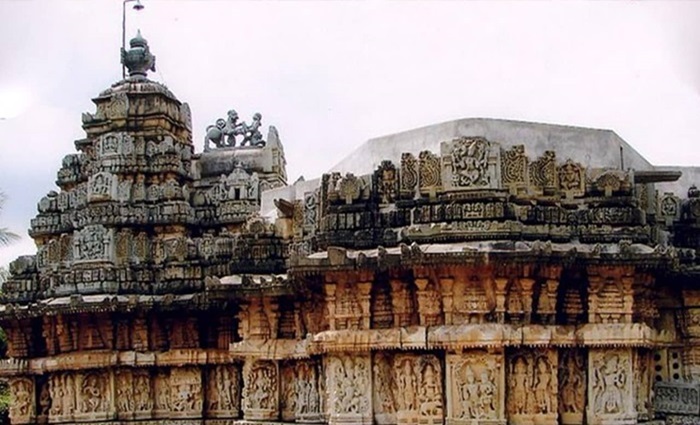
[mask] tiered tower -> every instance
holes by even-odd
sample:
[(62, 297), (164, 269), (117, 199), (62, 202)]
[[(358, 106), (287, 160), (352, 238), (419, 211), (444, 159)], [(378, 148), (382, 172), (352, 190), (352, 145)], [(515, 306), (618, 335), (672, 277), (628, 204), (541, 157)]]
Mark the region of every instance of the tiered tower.
[(169, 419), (234, 418), (239, 416), (239, 369), (227, 348), (236, 338), (237, 308), (206, 285), (210, 277), (261, 271), (284, 273), (284, 244), (258, 215), (260, 190), (286, 184), (284, 153), (276, 131), (273, 127), (267, 142), (247, 147), (231, 147), (196, 156), (193, 151), (190, 109), (161, 84), (146, 78), (147, 71), (154, 70), (156, 60), (140, 32), (121, 55), (130, 75), (95, 97), (96, 112), (82, 114), (86, 138), (75, 142), (78, 153), (66, 155), (57, 177), (58, 192), (52, 191), (40, 201), (29, 232), (39, 248), (36, 257), (22, 257), (11, 264), (13, 277), (5, 286), (4, 326), (9, 337), (9, 360), (2, 371), (9, 376), (14, 399), (11, 409), (12, 423), (69, 423), (91, 421), (165, 420)]

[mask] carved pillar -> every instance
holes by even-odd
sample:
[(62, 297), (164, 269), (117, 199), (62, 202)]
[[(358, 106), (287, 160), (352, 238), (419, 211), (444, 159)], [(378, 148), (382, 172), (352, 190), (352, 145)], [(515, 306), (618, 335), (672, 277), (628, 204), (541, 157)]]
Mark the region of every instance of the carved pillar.
[(541, 322), (545, 324), (554, 324), (557, 310), (557, 294), (561, 272), (561, 267), (557, 266), (548, 266), (542, 272), (542, 276), (544, 280), (542, 283), (537, 309)]
[(280, 384), (278, 364), (276, 362), (267, 360), (257, 360), (248, 358), (245, 363), (243, 370), (244, 383), (243, 394), (243, 414), (245, 420), (276, 420), (280, 417), (279, 406), (279, 394)]
[(335, 354), (326, 358), (326, 389), (328, 397), (327, 408), (329, 416), (328, 425), (372, 425), (372, 386), (370, 353), (353, 353), (351, 354)]
[(505, 384), (504, 355), (500, 353), (492, 353), (477, 350), (460, 353), (446, 354), (446, 383), (445, 387), (447, 406), (445, 414), (447, 425), (468, 425), (482, 423), (501, 425), (506, 424), (505, 407), (506, 389)]
[(444, 317), (444, 325), (453, 325), (453, 295), (454, 278), (448, 277), (440, 277), (440, 283), (442, 298)]
[(496, 305), (495, 310), (497, 318), (498, 323), (505, 323), (506, 304), (506, 300), (509, 278), (494, 278), (495, 293), (495, 297)]
[(362, 324), (361, 329), (371, 329), (371, 310), (370, 312), (372, 282), (370, 281), (368, 282), (363, 282), (357, 283), (357, 289), (359, 293), (359, 299), (360, 305), (362, 312)]
[(398, 279), (391, 279), (390, 283), (392, 291), (391, 298), (393, 314), (394, 327), (406, 327), (411, 325), (411, 315), (412, 309), (410, 293), (405, 282)]
[(417, 288), (418, 310), (419, 310), (420, 324), (424, 326), (432, 326), (441, 324), (442, 320), (441, 319), (440, 297), (437, 290), (431, 285), (429, 279), (425, 278), (415, 278), (415, 283)]
[(35, 385), (33, 377), (15, 377), (8, 380), (9, 384), (11, 400), (9, 407), (9, 414), (12, 424), (23, 424), (32, 423), (35, 419), (36, 404), (35, 395)]
[(336, 284), (331, 282), (326, 282), (324, 285), (324, 290), (326, 298), (326, 305), (328, 310), (329, 324), (329, 330), (336, 330), (335, 312), (336, 308), (336, 296), (335, 298), (336, 290)]
[(589, 351), (588, 372), (587, 416), (587, 423), (593, 425), (633, 424), (637, 422), (637, 416), (634, 389), (637, 381), (633, 369), (633, 354), (631, 349), (592, 349)]
[(272, 297), (263, 297), (263, 316), (266, 320), (267, 324), (268, 333), (267, 337), (275, 339), (278, 338), (279, 332), (279, 319), (280, 315), (279, 308), (279, 303), (277, 299)]
[(533, 289), (535, 282), (535, 280), (531, 278), (524, 278), (519, 278), (519, 282), (521, 286), (522, 290), (522, 302), (524, 313), (524, 323), (531, 323), (533, 295)]

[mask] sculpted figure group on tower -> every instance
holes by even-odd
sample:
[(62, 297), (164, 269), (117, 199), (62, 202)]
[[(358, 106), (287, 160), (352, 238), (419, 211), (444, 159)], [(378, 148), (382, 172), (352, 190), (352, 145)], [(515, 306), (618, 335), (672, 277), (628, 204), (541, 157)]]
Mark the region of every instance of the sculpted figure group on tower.
[(211, 150), (211, 142), (218, 148), (225, 147), (235, 147), (237, 142), (236, 136), (243, 136), (239, 146), (245, 146), (262, 147), (266, 144), (260, 131), (262, 116), (260, 113), (254, 113), (250, 125), (243, 121), (238, 123), (239, 115), (234, 109), (228, 111), (226, 120), (219, 118), (215, 124), (207, 127), (204, 144), (204, 152)]

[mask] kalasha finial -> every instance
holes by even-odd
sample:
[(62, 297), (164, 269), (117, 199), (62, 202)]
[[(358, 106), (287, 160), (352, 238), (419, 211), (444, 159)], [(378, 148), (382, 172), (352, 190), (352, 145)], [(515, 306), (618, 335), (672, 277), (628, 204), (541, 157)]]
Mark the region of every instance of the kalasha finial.
[(121, 55), (121, 62), (129, 71), (129, 77), (131, 78), (146, 77), (148, 71), (155, 71), (155, 56), (150, 53), (150, 51), (147, 40), (143, 38), (139, 29), (137, 35), (129, 41), (130, 47), (129, 51), (122, 48)]

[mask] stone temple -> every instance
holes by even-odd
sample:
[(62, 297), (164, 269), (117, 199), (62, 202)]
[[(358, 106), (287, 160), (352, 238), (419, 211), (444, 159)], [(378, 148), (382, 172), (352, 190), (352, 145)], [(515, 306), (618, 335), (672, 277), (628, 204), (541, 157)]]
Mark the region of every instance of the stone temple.
[(15, 259), (4, 287), (0, 321), (9, 339), (9, 359), (0, 363), (0, 374), (9, 380), (12, 394), (11, 417), (14, 424), (209, 424), (296, 423), (343, 425), (498, 425), (700, 423), (700, 213), (700, 191), (691, 184), (699, 169), (654, 167), (612, 131), (484, 119), (465, 119), (371, 140), (319, 179), (287, 185), (284, 150), (275, 127), (264, 133), (260, 113), (243, 122), (234, 110), (205, 130), (191, 128), (190, 110), (164, 86), (145, 77), (156, 61), (140, 34), (121, 55), (130, 75), (95, 97), (96, 110), (81, 117), (86, 137), (75, 142), (77, 152), (65, 156), (56, 176), (59, 189), (41, 199), (30, 229), (38, 254)]

